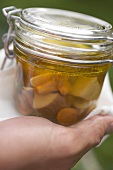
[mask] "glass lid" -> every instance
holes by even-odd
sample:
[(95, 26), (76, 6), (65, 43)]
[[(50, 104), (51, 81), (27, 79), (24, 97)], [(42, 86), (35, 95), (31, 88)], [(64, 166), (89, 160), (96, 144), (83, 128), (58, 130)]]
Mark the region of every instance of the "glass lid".
[(40, 29), (47, 32), (51, 32), (52, 34), (79, 39), (84, 39), (82, 38), (88, 39), (92, 39), (92, 38), (96, 39), (103, 38), (110, 35), (112, 31), (112, 25), (100, 19), (87, 15), (75, 12), (64, 10), (48, 8), (28, 8), (23, 10), (22, 11), (21, 18), (26, 22), (31, 25), (34, 26), (35, 29)]

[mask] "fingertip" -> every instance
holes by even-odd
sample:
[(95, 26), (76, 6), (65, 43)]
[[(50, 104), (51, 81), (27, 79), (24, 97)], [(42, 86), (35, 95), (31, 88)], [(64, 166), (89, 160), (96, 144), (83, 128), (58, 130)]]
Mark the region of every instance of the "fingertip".
[(106, 112), (103, 112), (99, 114), (91, 117), (80, 122), (73, 126), (71, 127), (76, 130), (75, 131), (75, 132), (77, 131), (79, 135), (79, 141), (82, 146), (82, 148), (87, 149), (85, 148), (89, 149), (90, 147), (90, 149), (98, 145), (106, 134), (108, 134), (113, 133), (113, 116), (110, 115), (105, 113)]
[(111, 123), (110, 123), (107, 129), (107, 134), (113, 133), (113, 122)]

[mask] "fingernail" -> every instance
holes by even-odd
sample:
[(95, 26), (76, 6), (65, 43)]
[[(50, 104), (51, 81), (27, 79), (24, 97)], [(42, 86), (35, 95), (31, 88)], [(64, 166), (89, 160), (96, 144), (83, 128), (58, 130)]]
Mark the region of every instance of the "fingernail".
[(103, 110), (101, 110), (100, 113), (100, 115), (106, 115), (106, 112)]
[(107, 113), (103, 110), (102, 110), (99, 115), (104, 116), (108, 115), (108, 113)]

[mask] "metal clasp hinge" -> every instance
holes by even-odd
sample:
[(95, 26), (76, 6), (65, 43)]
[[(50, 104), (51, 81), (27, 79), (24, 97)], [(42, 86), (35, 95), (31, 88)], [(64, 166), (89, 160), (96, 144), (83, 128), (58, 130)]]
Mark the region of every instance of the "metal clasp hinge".
[(14, 54), (13, 49), (10, 49), (9, 46), (11, 43), (12, 41), (13, 43), (14, 36), (13, 23), (12, 19), (16, 20), (21, 18), (17, 15), (19, 15), (21, 13), (22, 9), (17, 9), (16, 7), (12, 6), (4, 8), (3, 9), (2, 11), (3, 13), (7, 19), (7, 22), (9, 26), (8, 32), (3, 35), (2, 40), (4, 44), (5, 57), (2, 64), (1, 69), (2, 70), (4, 68), (7, 58), (12, 59), (14, 58)]

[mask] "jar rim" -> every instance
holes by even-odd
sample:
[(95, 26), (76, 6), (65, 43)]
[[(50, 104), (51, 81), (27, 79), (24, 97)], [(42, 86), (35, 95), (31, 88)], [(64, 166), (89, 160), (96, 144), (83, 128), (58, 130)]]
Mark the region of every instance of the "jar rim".
[(106, 39), (106, 37), (111, 35), (112, 31), (112, 25), (105, 21), (95, 17), (88, 15), (72, 11), (64, 10), (60, 9), (48, 8), (25, 8), (27, 9), (23, 9), (21, 13), (21, 22), (28, 26), (29, 27), (33, 28), (36, 30), (40, 30), (51, 34), (59, 37), (59, 36), (65, 39), (74, 40), (82, 40), (80, 41), (87, 40), (95, 40)]

